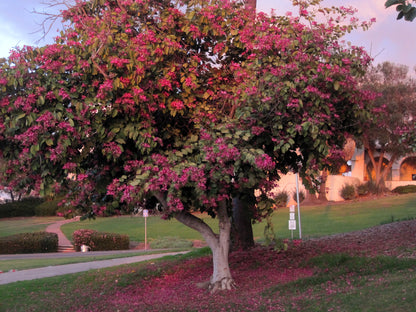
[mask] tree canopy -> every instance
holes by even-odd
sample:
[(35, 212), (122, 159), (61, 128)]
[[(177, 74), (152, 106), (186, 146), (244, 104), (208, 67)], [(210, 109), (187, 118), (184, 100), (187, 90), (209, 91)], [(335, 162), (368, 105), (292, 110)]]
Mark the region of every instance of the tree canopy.
[[(357, 121), (368, 117), (367, 102), (371, 97), (358, 87), (358, 77), (363, 75), (371, 59), (361, 48), (344, 45), (341, 41), (344, 34), (360, 26), (366, 28), (369, 24), (348, 23), (353, 12), (347, 8), (320, 8), (317, 0), (293, 2), (299, 6), (299, 16), (283, 16), (256, 14), (239, 1), (217, 0), (92, 0), (79, 2), (61, 14), (68, 25), (54, 44), (39, 48), (25, 47), (15, 51), (0, 66), (0, 141), (2, 157), (9, 162), (2, 178), (5, 184), (17, 180), (43, 195), (65, 192), (69, 203), (93, 215), (101, 215), (113, 210), (121, 211), (157, 198), (166, 217), (172, 217), (201, 232), (213, 252), (214, 271), (211, 282), (213, 289), (229, 289), (233, 283), (228, 265), (231, 198), (247, 189), (257, 189), (260, 194), (251, 208), (253, 217), (260, 219), (270, 212), (271, 202), (267, 195), (281, 174), (293, 169), (313, 184), (331, 148), (341, 148), (347, 135), (358, 135), (361, 130)], [(219, 234), (215, 233), (193, 212), (205, 212), (219, 219)], [(319, 18), (313, 13), (324, 15), (326, 19)]]
[[(366, 75), (363, 87), (377, 95), (374, 100), (372, 111), (372, 118), (367, 120), (363, 126), (364, 133), (361, 140), (371, 161), (374, 172), (373, 182), (378, 190), (383, 190), (386, 177), (395, 161), (409, 153), (414, 152), (414, 129), (416, 110), (416, 102), (415, 98), (416, 90), (416, 85), (414, 79), (409, 75), (407, 66), (388, 62), (385, 62), (371, 68)], [(390, 157), (388, 163), (383, 163), (385, 156)]]

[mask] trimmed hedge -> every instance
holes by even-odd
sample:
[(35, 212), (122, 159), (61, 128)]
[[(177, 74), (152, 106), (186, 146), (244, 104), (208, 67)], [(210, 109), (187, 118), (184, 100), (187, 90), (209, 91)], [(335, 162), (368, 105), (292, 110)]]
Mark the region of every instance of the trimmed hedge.
[(394, 189), (393, 190), (394, 193), (402, 194), (415, 193), (416, 193), (416, 185), (407, 185), (405, 186), (399, 186)]
[(40, 232), (35, 232), (33, 233), (23, 233), (5, 237), (0, 237), (0, 254), (10, 254), (33, 253), (58, 252), (58, 236), (56, 233)]
[(86, 229), (81, 229), (73, 232), (73, 241), (74, 247), (76, 251), (81, 251), (81, 245), (87, 245), (90, 249), (92, 251), (120, 250), (125, 250), (129, 249), (130, 243), (129, 236), (114, 233), (100, 232), (94, 230)]
[(56, 216), (57, 214), (58, 209), (58, 205), (61, 200), (60, 197), (59, 199), (47, 200), (41, 203), (35, 207), (35, 215), (38, 216)]
[(25, 198), (20, 201), (18, 201), (2, 204), (0, 206), (0, 218), (19, 217), (28, 217), (35, 216), (35, 210), (37, 206), (43, 203), (43, 199), (34, 197)]

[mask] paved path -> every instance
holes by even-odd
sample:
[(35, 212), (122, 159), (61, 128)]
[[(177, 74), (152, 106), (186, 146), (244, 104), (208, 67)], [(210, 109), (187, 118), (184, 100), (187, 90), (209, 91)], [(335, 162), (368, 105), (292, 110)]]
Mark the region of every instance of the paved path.
[(62, 220), (52, 224), (48, 226), (45, 230), (46, 232), (55, 233), (58, 235), (58, 246), (63, 247), (68, 247), (72, 246), (71, 242), (68, 239), (63, 233), (60, 228), (62, 225), (71, 222), (75, 222), (80, 220), (80, 217), (74, 217), (76, 218)]
[[(121, 258), (80, 263), (63, 265), (51, 266), (40, 268), (23, 270), (12, 272), (0, 273), (0, 285), (26, 280), (30, 280), (61, 275), (83, 272), (94, 269), (98, 269), (150, 260), (160, 258), (166, 256), (187, 253), (187, 251), (181, 252), (172, 252), (156, 254), (151, 254)], [(73, 251), (73, 252), (44, 253), (36, 254), (12, 254), (0, 255), (0, 260), (35, 259), (59, 258), (70, 257), (80, 257), (110, 255), (132, 253), (136, 253), (140, 250), (135, 250), (99, 251), (82, 253)], [(58, 246), (63, 247), (73, 246), (67, 238), (62, 232), (60, 228), (63, 224), (71, 222), (79, 221), (79, 217), (75, 218), (59, 221), (50, 225), (46, 228), (46, 232), (56, 233), (58, 236)]]
[[(97, 261), (63, 265), (52, 266), (34, 269), (31, 269), (13, 272), (0, 273), (0, 285), (21, 281), (30, 280), (61, 275), (83, 272), (95, 269), (99, 269), (114, 266), (133, 263), (155, 259), (167, 256), (187, 253), (187, 250), (182, 252), (173, 252), (158, 254), (153, 254), (106, 260)], [(95, 251), (83, 254), (96, 255)], [(0, 260), (5, 260), (6, 256), (2, 256)], [(18, 255), (9, 255), (12, 260), (12, 257)], [(78, 255), (81, 253), (73, 253)]]

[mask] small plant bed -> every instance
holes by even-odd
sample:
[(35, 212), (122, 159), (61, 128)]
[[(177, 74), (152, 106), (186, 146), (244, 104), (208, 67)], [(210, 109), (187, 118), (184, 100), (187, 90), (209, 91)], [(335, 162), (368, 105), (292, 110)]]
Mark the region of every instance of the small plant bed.
[[(73, 303), (77, 303), (76, 311), (151, 311), (156, 312), (179, 311), (187, 312), (200, 311), (360, 311), (364, 305), (367, 311), (412, 311), (416, 303), (416, 290), (414, 286), (416, 259), (416, 220), (410, 220), (373, 227), (362, 231), (334, 235), (306, 241), (289, 241), (287, 251), (277, 251), (259, 246), (247, 252), (235, 252), (231, 254), (230, 261), (233, 275), (238, 287), (230, 291), (220, 292), (213, 295), (197, 285), (206, 281), (211, 273), (211, 256), (208, 248), (198, 249), (188, 255), (174, 257), (160, 261), (155, 261), (66, 276), (0, 286), (0, 302), (5, 302), (4, 311), (41, 311), (51, 309), (58, 311), (69, 311), (74, 309)], [(26, 298), (22, 303), (22, 295)]]

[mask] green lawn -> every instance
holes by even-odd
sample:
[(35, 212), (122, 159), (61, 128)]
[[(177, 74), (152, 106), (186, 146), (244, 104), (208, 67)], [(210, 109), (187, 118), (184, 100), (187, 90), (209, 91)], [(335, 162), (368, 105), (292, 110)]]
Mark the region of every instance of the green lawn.
[[(321, 206), (301, 206), (302, 239), (358, 230), (381, 224), (392, 219), (401, 219), (416, 218), (416, 194), (411, 194), (383, 197), (378, 199), (343, 203), (331, 203)], [(129, 235), (132, 241), (143, 242), (145, 234), (144, 217), (138, 217), (122, 216), (124, 217), (100, 218), (62, 225), (62, 229), (67, 238), (72, 239), (72, 233), (78, 229), (94, 229), (99, 231), (112, 232)], [(197, 240), (202, 239), (199, 233), (181, 224), (175, 220), (163, 220), (158, 216), (147, 217), (147, 234), (149, 240), (167, 237), (177, 237), (182, 239)], [(274, 229), (280, 238), (290, 238), (292, 233), (288, 230), (289, 208), (281, 208), (274, 213), (273, 219)], [(262, 240), (265, 222), (257, 224), (253, 227), (255, 239)], [(208, 216), (203, 216), (203, 220), (217, 229), (217, 221)], [(298, 231), (294, 231), (294, 238), (298, 238)]]
[(57, 222), (63, 219), (60, 217), (20, 217), (18, 218), (12, 218), (0, 219), (0, 237), (8, 236), (21, 233), (41, 231), (45, 230), (48, 225)]
[[(283, 311), (362, 311), (365, 306), (365, 311), (413, 311), (416, 301), (416, 294), (414, 286), (415, 270), (415, 260), (409, 259), (383, 258), (375, 259), (335, 255), (336, 259), (332, 256), (322, 255), (309, 264), (316, 271), (312, 277), (304, 278), (286, 284), (276, 281), (276, 285), (260, 293), (250, 293), (257, 298), (259, 306), (258, 311), (275, 311), (268, 308), (268, 303), (278, 298)], [(72, 311), (74, 302), (82, 302), (83, 308), (106, 307), (101, 301), (113, 293), (116, 279), (119, 291), (133, 291), (128, 285), (141, 285), (140, 280), (146, 281), (156, 276), (166, 277), (176, 271), (171, 271), (169, 262), (165, 262), (161, 267), (157, 266), (157, 262), (135, 264), (38, 280), (14, 283), (0, 286), (0, 311)], [(301, 207), (303, 238), (314, 237), (362, 229), (392, 221), (416, 218), (416, 195), (410, 194), (380, 198), (376, 200)], [(70, 237), (73, 231), (79, 228), (91, 228), (101, 231), (114, 232), (128, 234), (132, 240), (144, 241), (144, 218), (131, 216), (91, 220), (63, 225), (64, 232)], [(167, 237), (176, 237), (184, 239), (201, 239), (198, 233), (180, 224), (174, 220), (165, 221), (157, 217), (149, 217), (147, 221), (149, 240)], [(33, 226), (45, 226), (41, 220), (29, 218), (25, 220), (1, 220), (1, 235), (20, 225), (25, 232)], [(276, 212), (273, 218), (274, 226), (279, 236), (283, 238), (289, 238), (288, 221), (288, 208)], [(238, 311), (252, 311), (252, 307), (241, 306), (238, 299), (230, 299), (228, 306), (235, 306)], [(200, 256), (199, 252), (208, 253), (208, 248), (195, 250), (186, 256), (171, 257), (174, 259)], [(264, 224), (256, 224), (254, 228), (255, 235), (260, 241), (263, 236)], [(0, 265), (19, 265), (23, 268), (33, 267), (34, 263), (9, 263), (0, 261)], [(205, 216), (206, 221), (215, 226), (215, 220)], [(61, 264), (52, 259), (46, 265)], [(86, 261), (82, 257), (70, 261)], [(40, 218), (48, 223), (53, 220), (46, 218)], [(99, 257), (89, 257), (88, 262)], [(196, 286), (190, 285), (190, 291)], [(20, 232), (17, 228), (12, 231)]]
[(77, 257), (50, 258), (21, 259), (5, 260), (0, 260), (0, 271), (7, 272), (14, 269), (19, 271), (29, 269), (60, 265), (96, 261), (112, 259), (138, 256), (163, 252), (166, 251), (136, 251), (138, 252), (133, 252), (117, 254), (97, 256), (88, 256), (84, 254)]

